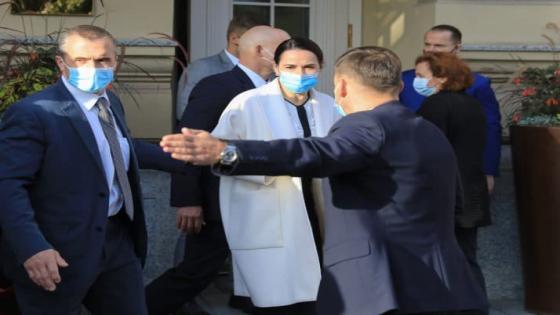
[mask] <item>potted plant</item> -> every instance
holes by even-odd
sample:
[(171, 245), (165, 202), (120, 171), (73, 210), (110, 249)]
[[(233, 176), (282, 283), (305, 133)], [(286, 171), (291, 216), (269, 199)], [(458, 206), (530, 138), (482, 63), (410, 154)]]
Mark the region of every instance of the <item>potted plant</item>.
[(525, 294), (525, 307), (529, 310), (546, 313), (560, 314), (560, 255), (558, 248), (560, 240), (560, 194), (558, 190), (560, 186), (560, 65), (555, 58), (549, 66), (543, 68), (529, 67), (521, 71), (519, 75), (512, 80), (513, 89), (508, 100), (510, 104), (515, 104), (517, 108), (510, 116), (510, 136), (519, 222)]
[[(56, 47), (47, 47), (49, 48), (13, 44), (9, 50), (5, 50), (3, 56), (5, 61), (0, 64), (0, 115), (11, 105), (26, 96), (39, 91), (52, 84), (59, 78), (59, 72), (55, 62), (55, 57)], [(0, 54), (2, 51), (2, 47), (0, 47)]]

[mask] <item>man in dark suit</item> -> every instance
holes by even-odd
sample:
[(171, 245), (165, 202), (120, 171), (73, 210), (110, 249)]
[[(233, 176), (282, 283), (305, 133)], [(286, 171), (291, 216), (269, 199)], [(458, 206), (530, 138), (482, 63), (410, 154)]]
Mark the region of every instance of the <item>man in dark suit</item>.
[[(174, 311), (185, 302), (191, 300), (210, 283), (220, 270), (229, 254), (229, 250), (220, 217), (219, 200), (219, 178), (212, 174), (209, 167), (193, 167), (190, 175), (173, 174), (171, 192), (171, 205), (179, 208), (177, 225), (187, 233), (184, 260), (177, 266), (168, 270), (162, 275), (146, 286), (147, 303), (150, 314), (168, 314)], [(222, 112), (233, 98), (242, 92), (263, 85), (273, 72), (273, 55), (278, 45), (290, 36), (284, 31), (267, 26), (256, 26), (247, 31), (241, 38), (239, 45), (240, 63), (230, 71), (208, 77), (200, 81), (192, 91), (188, 105), (181, 120), (180, 126), (200, 129), (211, 131), (217, 124)]]
[(114, 38), (106, 30), (90, 25), (82, 25), (70, 29), (59, 38), (60, 53), (56, 59), (63, 76), (57, 83), (11, 106), (3, 116), (0, 133), (0, 224), (2, 235), (0, 252), (5, 273), (13, 283), (18, 303), (23, 314), (78, 314), (83, 303), (93, 314), (147, 314), (144, 295), (141, 262), (145, 259), (147, 241), (138, 169), (137, 153), (144, 161), (144, 166), (165, 168), (177, 171), (180, 166), (167, 156), (168, 161), (161, 161), (166, 155), (156, 146), (131, 140), (126, 125), (122, 105), (117, 97), (105, 88), (111, 83), (116, 62), (116, 46)]
[(181, 76), (178, 85), (176, 113), (177, 120), (180, 121), (188, 102), (190, 94), (197, 83), (204, 78), (212, 75), (228, 71), (239, 63), (239, 42), (242, 35), (251, 28), (258, 24), (247, 16), (236, 16), (230, 22), (227, 29), (227, 45), (225, 49), (217, 54), (196, 60), (189, 65)]
[(216, 139), (204, 131), (184, 129), (182, 134), (165, 136), (161, 143), (165, 151), (173, 153), (173, 157), (201, 165), (214, 165), (215, 171), (232, 175), (252, 174), (267, 175), (288, 175), (300, 177), (328, 177), (333, 203), (327, 205), (325, 215), (324, 269), (318, 297), (318, 315), (341, 314), (355, 315), (388, 314), (448, 314), (461, 310), (484, 309), (487, 303), (482, 289), (478, 286), (454, 237), (454, 210), (457, 205), (457, 167), (452, 148), (437, 127), (417, 116), (396, 100), (401, 87), (400, 74), (401, 68), (399, 59), (392, 51), (377, 47), (364, 47), (350, 50), (337, 60), (334, 80), (336, 101), (348, 115), (334, 124), (327, 137), (270, 141), (224, 141)]

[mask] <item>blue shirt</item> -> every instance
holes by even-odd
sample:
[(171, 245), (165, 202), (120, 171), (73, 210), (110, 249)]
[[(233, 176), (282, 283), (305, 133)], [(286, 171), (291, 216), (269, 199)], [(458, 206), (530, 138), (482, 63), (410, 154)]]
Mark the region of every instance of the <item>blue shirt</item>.
[[(484, 169), (486, 175), (499, 176), (499, 166), (501, 151), (501, 115), (499, 109), (499, 105), (494, 92), (491, 87), (491, 81), (486, 77), (478, 73), (474, 73), (474, 82), (465, 92), (478, 100), (482, 106), (486, 117), (487, 131), (487, 138), (484, 155)], [(402, 76), (404, 87), (399, 97), (401, 103), (416, 112), (424, 101), (425, 97), (417, 93), (414, 89), (412, 84), (415, 76), (415, 69), (403, 71)]]
[[(108, 217), (116, 214), (123, 206), (124, 200), (116, 178), (115, 170), (109, 144), (102, 129), (98, 116), (98, 109), (95, 105), (100, 97), (105, 97), (109, 104), (109, 99), (105, 91), (100, 95), (81, 91), (70, 84), (63, 75), (62, 78), (63, 83), (79, 105), (88, 121), (94, 135), (98, 148), (108, 186), (110, 190), (108, 208)], [(115, 120), (114, 125), (117, 133), (126, 170), (128, 171), (129, 166), (130, 152), (128, 141), (122, 134)]]

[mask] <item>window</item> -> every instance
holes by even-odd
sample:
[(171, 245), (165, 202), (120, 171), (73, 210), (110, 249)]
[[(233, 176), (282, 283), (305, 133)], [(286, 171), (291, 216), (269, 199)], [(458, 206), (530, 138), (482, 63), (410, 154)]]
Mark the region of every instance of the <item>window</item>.
[(233, 12), (234, 16), (247, 15), (255, 19), (257, 22), (270, 25), (285, 30), (292, 36), (309, 37), (309, 20), (310, 0), (254, 0), (250, 1), (246, 0), (233, 0)]

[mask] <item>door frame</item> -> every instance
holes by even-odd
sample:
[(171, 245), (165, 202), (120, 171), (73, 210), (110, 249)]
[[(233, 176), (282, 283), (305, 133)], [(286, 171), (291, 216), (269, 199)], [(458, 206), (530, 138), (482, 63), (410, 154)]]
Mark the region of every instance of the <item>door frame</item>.
[[(362, 0), (310, 0), (310, 38), (320, 46), (324, 54), (325, 66), (320, 77), (319, 90), (331, 94), (332, 88), (333, 65), (336, 58), (349, 48), (361, 45), (362, 11)], [(233, 13), (233, 0), (191, 0), (190, 35), (190, 61), (221, 52), (226, 45), (226, 30)], [(348, 42), (349, 34), (349, 25), (352, 25), (352, 36), (351, 43)]]

